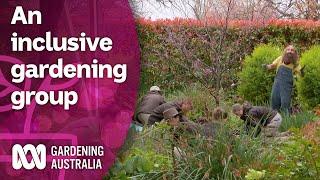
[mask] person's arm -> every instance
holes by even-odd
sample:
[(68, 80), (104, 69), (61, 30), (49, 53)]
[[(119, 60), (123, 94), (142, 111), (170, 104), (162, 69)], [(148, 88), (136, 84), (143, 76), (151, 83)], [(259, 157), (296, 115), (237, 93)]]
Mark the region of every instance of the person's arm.
[(180, 122), (189, 122), (190, 121), (188, 117), (184, 115), (180, 115)]
[(275, 69), (277, 65), (275, 64), (269, 64), (265, 66), (267, 67), (266, 68), (269, 70)]
[(266, 65), (266, 68), (269, 70), (276, 69), (278, 65), (281, 61), (282, 57), (281, 56), (279, 57), (270, 64)]
[(185, 120), (181, 121), (180, 122), (183, 127), (184, 125), (185, 130), (191, 133), (195, 133), (199, 132), (200, 126), (194, 122), (189, 120), (188, 119), (186, 116), (182, 116), (184, 117), (179, 117)]
[(258, 110), (256, 109), (251, 109), (248, 113), (248, 120), (251, 125), (257, 127), (255, 126), (260, 125), (260, 119), (261, 121)]

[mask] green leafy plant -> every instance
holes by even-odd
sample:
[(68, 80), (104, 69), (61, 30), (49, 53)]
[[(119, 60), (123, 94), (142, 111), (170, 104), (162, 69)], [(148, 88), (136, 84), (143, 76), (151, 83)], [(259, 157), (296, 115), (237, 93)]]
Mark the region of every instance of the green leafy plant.
[(145, 151), (141, 149), (135, 148), (131, 150), (133, 151), (132, 152), (124, 162), (117, 161), (115, 165), (113, 167), (109, 172), (109, 177), (116, 178), (133, 176), (134, 175), (142, 173), (146, 173), (160, 171), (166, 168), (170, 164), (168, 158), (169, 157), (164, 156), (153, 151)]
[(245, 58), (242, 71), (239, 73), (240, 83), (238, 90), (239, 94), (247, 100), (251, 102), (255, 102), (259, 104), (265, 103), (269, 100), (271, 92), (274, 77), (275, 73), (274, 71), (268, 71), (262, 64), (269, 64), (279, 56), (282, 54), (279, 48), (275, 46), (268, 44), (270, 45), (260, 45), (254, 49), (253, 53)]
[(298, 92), (299, 99), (301, 100), (302, 104), (305, 108), (313, 108), (320, 104), (320, 50), (320, 45), (315, 45), (317, 46), (314, 46), (309, 50), (302, 54), (302, 56), (300, 62), (301, 66), (304, 67), (304, 76), (301, 76), (298, 80), (297, 84)]
[[(170, 156), (170, 138), (169, 127), (164, 123), (160, 123), (157, 127), (144, 130), (135, 141), (132, 148), (126, 152), (127, 156), (123, 159), (118, 158), (115, 163), (113, 167), (109, 170), (108, 175), (105, 179), (129, 179), (129, 177), (134, 177), (140, 179), (156, 179), (169, 169), (173, 168), (172, 167), (172, 160)], [(162, 140), (157, 143), (154, 138), (160, 139)]]
[(276, 147), (274, 154), (278, 154), (276, 166), (271, 174), (270, 179), (317, 179), (320, 175), (320, 165), (319, 146), (308, 140), (304, 138), (298, 129), (293, 129), (294, 135), (290, 140), (284, 142)]

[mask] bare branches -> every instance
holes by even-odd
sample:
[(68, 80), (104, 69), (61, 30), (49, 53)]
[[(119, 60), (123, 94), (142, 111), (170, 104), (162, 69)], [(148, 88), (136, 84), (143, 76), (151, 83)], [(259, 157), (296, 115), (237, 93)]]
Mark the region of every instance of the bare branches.
[(143, 12), (144, 13), (142, 10), (143, 8), (143, 4), (144, 0), (129, 0), (129, 3), (133, 12), (134, 16), (137, 17), (143, 16)]
[[(253, 20), (266, 20), (272, 18), (299, 18), (316, 20), (320, 20), (320, 4), (319, 0), (239, 0), (235, 1), (223, 0), (155, 0), (157, 2), (165, 7), (171, 7), (173, 8), (186, 17), (202, 20), (209, 17), (217, 19), (223, 15), (224, 17), (228, 11), (226, 8), (231, 4), (228, 3), (232, 2), (233, 9), (229, 13), (230, 19)], [(130, 0), (133, 1), (147, 1), (145, 0)]]
[[(177, 11), (185, 17), (190, 18), (195, 18), (199, 20), (203, 20), (209, 18), (221, 19), (222, 15), (224, 18), (228, 11), (231, 19), (251, 20), (262, 19), (264, 20), (270, 18), (274, 17), (276, 10), (271, 7), (269, 0), (238, 0), (236, 1), (222, 0), (166, 0), (154, 0), (164, 7), (168, 8), (171, 7)], [(231, 12), (226, 8), (232, 5), (233, 7)]]
[(269, 3), (270, 7), (272, 7), (277, 13), (277, 17), (280, 18), (299, 18), (315, 20), (319, 20), (320, 18), (320, 7), (319, 0), (288, 0), (284, 1), (278, 0), (264, 0)]
[[(251, 29), (249, 28), (242, 29), (241, 32), (231, 32), (235, 30), (229, 27), (236, 0), (224, 0), (225, 3), (223, 9), (220, 8), (219, 20), (221, 18), (219, 25), (213, 27), (208, 25), (201, 27), (201, 31), (195, 27), (174, 26), (165, 27), (166, 36), (161, 39), (173, 48), (178, 50), (179, 55), (174, 56), (181, 58), (172, 62), (180, 67), (205, 87), (206, 87), (214, 98), (218, 106), (220, 102), (221, 93), (225, 87), (229, 87), (234, 82), (229, 82), (231, 78), (225, 78), (231, 75), (230, 71), (239, 67), (240, 58), (244, 56), (243, 48), (248, 49), (250, 45), (248, 44), (241, 44), (244, 38), (249, 37), (246, 35), (250, 34)], [(170, 60), (171, 53), (167, 59)]]

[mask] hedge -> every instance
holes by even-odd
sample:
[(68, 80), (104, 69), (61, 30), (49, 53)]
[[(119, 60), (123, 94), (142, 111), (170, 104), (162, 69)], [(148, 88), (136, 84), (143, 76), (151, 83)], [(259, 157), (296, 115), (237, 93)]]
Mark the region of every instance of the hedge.
[[(175, 62), (180, 61), (184, 62), (184, 58), (175, 46), (166, 41), (168, 37), (167, 29), (171, 29), (175, 33), (187, 33), (191, 36), (186, 36), (186, 40), (192, 44), (191, 48), (197, 48), (201, 52), (207, 52), (202, 46), (192, 42), (198, 42), (197, 33), (216, 33), (221, 26), (218, 21), (209, 23), (209, 27), (200, 22), (195, 20), (186, 19), (164, 20), (154, 21), (143, 19), (137, 19), (137, 28), (139, 37), (142, 56), (142, 66), (141, 87), (140, 92), (144, 93), (151, 85), (158, 85), (167, 92), (179, 90), (192, 83), (197, 83), (197, 79), (193, 78), (191, 73), (180, 68)], [(228, 33), (228, 37), (230, 37), (230, 41), (240, 41), (239, 44), (244, 47), (240, 58), (230, 71), (231, 73), (226, 76), (223, 86), (227, 91), (231, 85), (238, 81), (237, 72), (241, 70), (243, 60), (247, 55), (251, 54), (255, 46), (259, 44), (267, 44), (271, 43), (283, 47), (290, 43), (295, 45), (299, 52), (303, 52), (313, 45), (320, 43), (320, 21), (292, 20), (273, 20), (266, 23), (242, 21), (232, 21)], [(204, 53), (197, 54), (200, 60), (205, 60)], [(250, 34), (242, 33), (250, 27)], [(240, 40), (233, 37), (243, 37)], [(205, 31), (207, 27), (210, 31)]]

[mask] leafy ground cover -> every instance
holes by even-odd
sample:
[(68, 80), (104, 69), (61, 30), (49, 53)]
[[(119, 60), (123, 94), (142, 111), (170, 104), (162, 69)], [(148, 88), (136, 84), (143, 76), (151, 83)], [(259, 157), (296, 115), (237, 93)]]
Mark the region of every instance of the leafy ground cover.
[[(122, 159), (118, 159), (115, 165), (111, 170), (107, 179), (220, 179), (318, 179), (320, 170), (320, 157), (319, 150), (320, 131), (318, 117), (312, 112), (303, 112), (290, 116), (285, 116), (281, 128), (281, 132), (289, 132), (290, 136), (283, 138), (264, 138), (260, 137), (254, 138), (251, 135), (244, 132), (242, 122), (235, 117), (231, 115), (217, 131), (216, 136), (212, 139), (204, 137), (197, 133), (193, 134), (186, 132), (179, 132), (179, 142), (173, 142), (172, 137), (172, 130), (166, 123), (161, 123), (154, 127), (146, 128), (136, 138), (132, 148), (127, 151), (127, 155)], [(198, 86), (191, 86), (183, 91), (182, 90), (166, 96), (170, 99), (182, 98), (187, 96), (195, 100), (194, 110), (189, 114), (195, 122), (198, 118), (210, 116), (210, 110), (214, 105), (214, 101), (208, 101), (210, 96), (202, 89)], [(173, 159), (172, 152), (172, 145), (180, 148), (184, 152), (182, 157)], [(224, 106), (229, 107), (228, 101), (225, 101)]]

